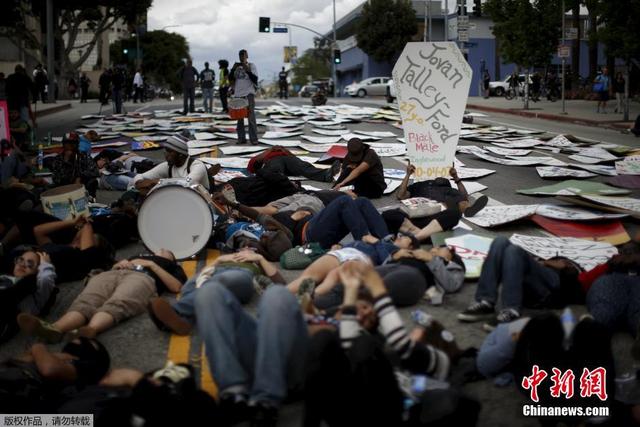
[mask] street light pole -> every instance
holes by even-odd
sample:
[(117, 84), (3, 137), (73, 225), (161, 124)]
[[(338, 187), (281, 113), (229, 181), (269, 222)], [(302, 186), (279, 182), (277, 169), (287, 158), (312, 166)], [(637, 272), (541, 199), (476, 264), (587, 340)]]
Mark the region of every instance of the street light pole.
[(53, 11), (53, 0), (46, 0), (46, 17), (47, 33), (46, 37), (47, 53), (47, 65), (48, 87), (48, 102), (52, 103), (55, 102), (55, 81), (56, 81), (54, 65), (54, 57), (55, 53), (54, 42), (54, 31), (53, 24), (54, 26)]
[(337, 44), (336, 27), (336, 4), (335, 0), (333, 0), (333, 38), (332, 61), (332, 76), (334, 91), (334, 97), (340, 97), (340, 92), (338, 86), (337, 77), (337, 73), (335, 60), (334, 49), (338, 48)]
[[(561, 81), (562, 87), (561, 91), (562, 103), (562, 109), (561, 114), (567, 114), (565, 106), (565, 69), (566, 59), (563, 52), (561, 71), (562, 75)], [(562, 0), (562, 42), (562, 46), (564, 49), (565, 41), (565, 0)], [(574, 67), (576, 66), (574, 63)]]
[(428, 22), (428, 39), (431, 43), (432, 39), (432, 12), (431, 8), (432, 4), (431, 5), (431, 0), (427, 0)]
[(447, 42), (449, 41), (448, 28), (448, 0), (444, 0), (444, 20), (443, 18), (444, 26), (444, 41)]

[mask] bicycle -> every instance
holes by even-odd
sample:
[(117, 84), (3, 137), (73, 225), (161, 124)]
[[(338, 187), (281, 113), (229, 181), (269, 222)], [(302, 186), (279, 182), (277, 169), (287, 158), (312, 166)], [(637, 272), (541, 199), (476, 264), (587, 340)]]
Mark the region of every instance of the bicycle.
[(505, 92), (504, 97), (508, 100), (517, 99), (517, 95), (516, 88), (510, 86)]

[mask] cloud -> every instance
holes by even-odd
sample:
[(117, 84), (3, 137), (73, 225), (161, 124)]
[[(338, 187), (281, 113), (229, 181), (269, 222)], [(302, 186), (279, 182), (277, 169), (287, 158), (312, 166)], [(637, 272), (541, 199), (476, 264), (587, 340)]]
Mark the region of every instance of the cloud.
[[(218, 59), (227, 59), (231, 64), (237, 60), (237, 51), (244, 48), (248, 50), (250, 59), (258, 68), (259, 78), (268, 82), (272, 80), (283, 65), (283, 47), (289, 44), (289, 34), (259, 33), (258, 28), (259, 17), (264, 16), (270, 17), (272, 22), (286, 22), (308, 27), (322, 34), (331, 32), (333, 20), (333, 0), (190, 0), (186, 2), (171, 0), (155, 0), (148, 14), (148, 26), (150, 30), (159, 29), (171, 25), (180, 25), (180, 27), (167, 28), (167, 31), (179, 33), (185, 36), (190, 46), (190, 51), (196, 68), (201, 69), (205, 61), (215, 64)], [(314, 33), (296, 28), (292, 28), (291, 39), (293, 45), (298, 46), (299, 55), (313, 45)], [(362, 0), (336, 0), (336, 19), (338, 20), (364, 1)]]

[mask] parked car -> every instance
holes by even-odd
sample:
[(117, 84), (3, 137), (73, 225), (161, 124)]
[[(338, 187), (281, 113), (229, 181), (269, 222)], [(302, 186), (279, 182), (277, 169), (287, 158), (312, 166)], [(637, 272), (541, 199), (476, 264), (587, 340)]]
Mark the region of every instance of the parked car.
[(354, 86), (358, 84), (359, 83), (354, 82), (354, 83), (348, 85), (343, 88), (343, 95), (349, 95), (349, 91), (351, 90), (352, 86)]
[(314, 95), (319, 89), (319, 87), (314, 85), (303, 85), (299, 92), (299, 96), (302, 97), (310, 97)]
[(360, 97), (364, 97), (368, 95), (376, 96), (385, 96), (386, 94), (387, 83), (390, 79), (390, 77), (373, 77), (364, 80), (359, 83), (351, 85), (350, 86), (347, 92), (347, 94), (353, 97), (357, 96)]
[(397, 96), (396, 93), (396, 88), (393, 80), (391, 79), (387, 82), (386, 93), (386, 99), (388, 103), (393, 103)]
[[(509, 75), (501, 81), (494, 81), (489, 83), (489, 88), (490, 94), (501, 97), (506, 93), (509, 88), (511, 80), (511, 75)], [(518, 88), (519, 95), (524, 92), (525, 74), (520, 74), (518, 78)], [(529, 85), (533, 84), (532, 83), (531, 77), (529, 77)]]

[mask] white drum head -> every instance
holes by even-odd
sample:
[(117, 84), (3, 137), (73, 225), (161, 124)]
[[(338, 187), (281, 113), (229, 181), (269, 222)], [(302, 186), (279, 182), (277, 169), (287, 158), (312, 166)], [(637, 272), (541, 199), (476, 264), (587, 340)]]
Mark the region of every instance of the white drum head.
[(147, 248), (154, 252), (162, 248), (172, 251), (177, 259), (183, 259), (191, 257), (204, 248), (210, 237), (213, 227), (212, 213), (209, 204), (196, 192), (188, 188), (177, 186), (165, 186), (152, 191), (145, 200), (140, 209), (138, 217), (138, 225), (140, 237)]

